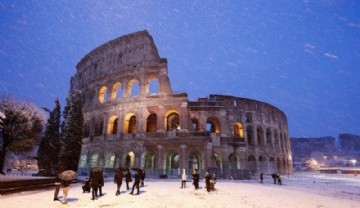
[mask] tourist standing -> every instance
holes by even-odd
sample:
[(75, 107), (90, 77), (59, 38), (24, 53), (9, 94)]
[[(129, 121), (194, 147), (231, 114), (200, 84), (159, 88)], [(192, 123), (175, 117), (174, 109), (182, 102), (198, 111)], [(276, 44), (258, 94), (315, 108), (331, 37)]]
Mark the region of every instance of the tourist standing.
[(118, 184), (117, 185), (117, 188), (116, 195), (119, 195), (120, 193), (120, 188), (122, 184), (123, 173), (121, 168), (119, 168), (119, 169), (116, 173), (114, 177), (114, 183)]
[(139, 188), (141, 177), (141, 173), (142, 175), (141, 169), (137, 169), (137, 172), (134, 177), (134, 181), (131, 193), (129, 194), (133, 194), (134, 190), (135, 186), (137, 190), (136, 196), (137, 195), (141, 194), (140, 193)]
[(141, 171), (141, 186), (139, 187), (144, 187), (145, 174), (145, 170), (143, 169), (139, 170)]
[(186, 188), (186, 183), (187, 177), (185, 169), (182, 169), (182, 173), (181, 177), (182, 181), (181, 184), (181, 188)]
[(210, 185), (210, 181), (212, 177), (210, 173), (208, 172), (206, 172), (205, 176), (205, 180), (207, 192), (210, 192), (211, 188)]
[(260, 183), (263, 184), (263, 178), (264, 180), (263, 176), (263, 173), (261, 171), (260, 176)]
[(199, 174), (197, 169), (194, 169), (193, 178), (193, 183), (196, 190), (199, 188), (199, 177), (200, 179)]
[(98, 168), (94, 168), (92, 172), (90, 174), (90, 182), (92, 190), (92, 200), (96, 199), (98, 198), (98, 194), (97, 193), (100, 182), (100, 175), (99, 170)]

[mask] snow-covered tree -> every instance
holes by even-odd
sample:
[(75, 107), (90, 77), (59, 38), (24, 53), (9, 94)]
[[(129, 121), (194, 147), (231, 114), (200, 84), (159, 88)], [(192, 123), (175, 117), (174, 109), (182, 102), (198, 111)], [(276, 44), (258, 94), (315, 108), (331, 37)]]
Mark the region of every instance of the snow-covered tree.
[(59, 159), (60, 145), (60, 131), (61, 109), (59, 99), (55, 99), (55, 106), (52, 111), (46, 110), (50, 113), (47, 123), (45, 132), (41, 140), (37, 155), (38, 166), (39, 170), (39, 175), (54, 175), (58, 170)]
[(35, 144), (36, 146), (39, 142), (39, 138), (41, 134), (46, 117), (45, 116), (44, 111), (32, 103), (24, 102), (17, 100), (11, 96), (7, 96), (7, 97), (0, 99), (0, 111), (5, 115), (1, 117), (1, 130), (3, 134), (3, 147), (0, 153), (0, 170), (2, 174), (3, 170), (6, 153), (11, 152), (25, 152), (33, 149)]
[(63, 112), (63, 121), (61, 125), (61, 146), (59, 162), (59, 170), (61, 171), (70, 169), (76, 171), (77, 171), (78, 164), (81, 152), (82, 141), (83, 133), (83, 126), (84, 120), (82, 112), (82, 103), (81, 92), (78, 90), (74, 90), (69, 96), (67, 99), (67, 104)]

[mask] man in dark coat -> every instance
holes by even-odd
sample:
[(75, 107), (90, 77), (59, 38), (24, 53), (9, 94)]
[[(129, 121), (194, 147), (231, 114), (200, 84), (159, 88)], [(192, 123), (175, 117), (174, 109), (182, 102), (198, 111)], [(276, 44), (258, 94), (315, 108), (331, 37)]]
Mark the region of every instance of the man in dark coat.
[(208, 192), (210, 192), (211, 188), (210, 185), (210, 181), (212, 177), (212, 175), (208, 172), (206, 172), (205, 177), (206, 187)]
[(194, 169), (193, 178), (193, 183), (195, 187), (196, 191), (199, 187), (199, 177), (200, 179), (199, 174), (197, 170), (198, 169)]
[(104, 174), (102, 170), (99, 170), (99, 196), (103, 196), (102, 192), (102, 188), (104, 185)]
[(272, 174), (273, 182), (275, 185), (276, 183), (277, 177), (275, 173)]
[(141, 187), (144, 187), (145, 174), (145, 170), (142, 169), (141, 172)]
[(141, 179), (141, 169), (138, 169), (137, 172), (134, 177), (134, 181), (131, 193), (129, 194), (133, 194), (135, 186), (137, 188), (137, 192), (136, 195), (139, 195), (140, 194), (139, 189), (139, 187)]
[(120, 193), (120, 188), (122, 184), (122, 182), (123, 174), (122, 169), (119, 168), (119, 169), (116, 173), (114, 177), (114, 183), (118, 184), (117, 185), (117, 188), (116, 195), (119, 195)]
[(130, 171), (128, 170), (130, 169), (127, 169), (125, 175), (125, 180), (127, 188), (128, 191), (129, 189), (129, 184), (132, 180)]
[(99, 170), (98, 168), (94, 168), (92, 172), (90, 174), (90, 182), (92, 190), (92, 200), (96, 199), (98, 196), (97, 191), (100, 184), (100, 175)]

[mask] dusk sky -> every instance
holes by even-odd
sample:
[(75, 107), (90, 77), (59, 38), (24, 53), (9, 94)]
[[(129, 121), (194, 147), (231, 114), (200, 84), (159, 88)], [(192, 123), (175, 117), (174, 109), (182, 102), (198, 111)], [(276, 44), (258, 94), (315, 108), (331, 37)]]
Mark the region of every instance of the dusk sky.
[(222, 94), (259, 100), (278, 107), (287, 115), (290, 137), (301, 137), (336, 136), (340, 133), (360, 134), (360, 0), (304, 0), (274, 1), (270, 0), (206, 1), (139, 1), (133, 0), (127, 1), (33, 0), (0, 0), (0, 97), (10, 94), (21, 100), (31, 101), (41, 107), (54, 108), (54, 99), (59, 98), (63, 108), (70, 85), (70, 79), (76, 72), (76, 64), (89, 52), (104, 43), (123, 35), (143, 30), (147, 30), (152, 35), (161, 57), (168, 59), (168, 71), (173, 92), (187, 92), (191, 101), (212, 94)]

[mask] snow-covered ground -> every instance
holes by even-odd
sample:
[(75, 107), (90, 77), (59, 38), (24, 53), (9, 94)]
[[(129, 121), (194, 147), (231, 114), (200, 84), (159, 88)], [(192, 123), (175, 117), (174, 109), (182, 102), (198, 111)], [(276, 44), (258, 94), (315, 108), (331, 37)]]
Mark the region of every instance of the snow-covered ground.
[[(265, 207), (288, 208), (322, 208), (326, 207), (343, 208), (360, 208), (360, 176), (351, 176), (323, 174), (297, 174), (290, 176), (282, 176), (283, 185), (281, 186), (272, 184), (272, 180), (270, 176), (266, 176), (264, 185), (255, 180), (243, 181), (219, 180), (216, 184), (216, 191), (208, 193), (204, 189), (198, 190), (194, 190), (192, 184), (188, 182), (185, 189), (180, 188), (180, 180), (145, 180), (145, 187), (141, 188), (140, 195), (131, 195), (125, 189), (125, 182), (121, 188), (121, 195), (115, 196), (116, 185), (112, 183), (110, 177), (103, 188), (105, 195), (94, 201), (91, 200), (91, 194), (87, 193), (82, 193), (81, 184), (72, 184), (69, 193), (66, 206), (57, 201), (53, 202), (53, 189), (26, 192), (0, 196), (0, 207), (4, 208), (25, 207), (47, 208), (48, 207), (122, 207), (131, 208), (135, 207), (144, 208), (165, 208), (210, 207), (217, 208), (222, 207), (261, 208)], [(62, 190), (59, 195), (62, 196)]]

